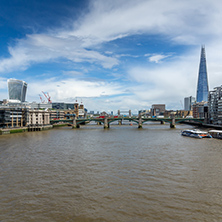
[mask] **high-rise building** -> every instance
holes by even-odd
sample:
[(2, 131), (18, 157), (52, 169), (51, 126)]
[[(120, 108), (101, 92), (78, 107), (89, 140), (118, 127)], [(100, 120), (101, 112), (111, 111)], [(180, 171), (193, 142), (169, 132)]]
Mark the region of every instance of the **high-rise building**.
[(195, 97), (189, 96), (191, 97), (185, 97), (184, 100), (184, 110), (189, 111), (192, 109), (192, 105), (193, 105), (195, 101)]
[(198, 82), (197, 87), (197, 91), (196, 100), (197, 102), (208, 101), (208, 91), (209, 93), (208, 84), (207, 72), (206, 61), (205, 48), (206, 47), (202, 46), (201, 51), (201, 55), (199, 69)]
[(222, 124), (222, 86), (218, 86), (220, 87), (215, 87), (214, 89), (209, 92), (208, 100), (209, 118), (210, 123), (217, 124)]
[(13, 79), (8, 79), (8, 86), (9, 100), (19, 101), (21, 102), (25, 102), (27, 87), (27, 83), (25, 81)]

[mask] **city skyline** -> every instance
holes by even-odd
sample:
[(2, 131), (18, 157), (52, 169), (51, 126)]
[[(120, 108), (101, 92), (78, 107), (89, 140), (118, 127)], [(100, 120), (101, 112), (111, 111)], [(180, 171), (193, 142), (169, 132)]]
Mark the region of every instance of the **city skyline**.
[(39, 95), (42, 91), (49, 92), (53, 102), (67, 102), (82, 101), (88, 110), (112, 111), (131, 109), (134, 113), (141, 109), (148, 109), (153, 104), (166, 104), (167, 109), (181, 109), (181, 100), (189, 95), (196, 96), (199, 66), (200, 45), (204, 44), (207, 49), (207, 57), (209, 90), (222, 83), (221, 51), (222, 45), (220, 24), (222, 4), (216, 0), (194, 1), (179, 2), (174, 0), (129, 1), (124, 0), (118, 1), (87, 0), (81, 1), (74, 0), (20, 1), (13, 0), (9, 2), (2, 0), (0, 4), (0, 45), (1, 49), (0, 56), (0, 100), (8, 98), (7, 85), (7, 79), (12, 78), (23, 80), (28, 83), (27, 96), (27, 102), (40, 101)]

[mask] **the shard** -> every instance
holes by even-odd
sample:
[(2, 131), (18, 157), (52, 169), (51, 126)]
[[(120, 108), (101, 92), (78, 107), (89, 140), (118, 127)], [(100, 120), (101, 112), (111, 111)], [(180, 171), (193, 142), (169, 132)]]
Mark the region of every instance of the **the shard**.
[(207, 70), (206, 63), (206, 59), (205, 48), (203, 45), (201, 49), (201, 54), (199, 70), (198, 80), (197, 89), (196, 102), (208, 101), (208, 91), (209, 93), (208, 85)]

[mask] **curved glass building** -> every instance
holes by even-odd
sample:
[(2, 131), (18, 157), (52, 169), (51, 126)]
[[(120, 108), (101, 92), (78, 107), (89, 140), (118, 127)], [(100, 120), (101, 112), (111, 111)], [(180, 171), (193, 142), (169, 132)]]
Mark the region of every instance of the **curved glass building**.
[(203, 45), (201, 49), (201, 54), (199, 70), (198, 81), (197, 87), (197, 91), (196, 100), (197, 102), (208, 101), (208, 91), (209, 93), (208, 85), (207, 70), (206, 63), (206, 59), (205, 48)]
[(8, 82), (8, 86), (9, 100), (18, 100), (22, 102), (25, 102), (27, 87), (27, 83), (25, 81), (13, 79), (9, 79), (7, 82)]

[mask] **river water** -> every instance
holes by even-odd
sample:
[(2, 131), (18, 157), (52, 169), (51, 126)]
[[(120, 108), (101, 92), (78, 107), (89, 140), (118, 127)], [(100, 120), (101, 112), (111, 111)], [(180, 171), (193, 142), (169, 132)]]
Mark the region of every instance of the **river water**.
[(168, 221), (222, 221), (222, 141), (215, 139), (197, 139), (181, 136), (179, 131), (192, 126), (178, 125), (176, 129), (170, 129), (169, 125), (147, 124), (141, 130), (134, 125), (117, 126), (111, 125), (110, 129), (104, 130), (102, 126), (85, 126), (79, 129), (62, 128), (39, 132), (31, 132), (0, 136), (0, 222), (11, 222), (20, 221), (24, 222), (55, 221), (61, 222), (70, 221), (84, 222), (93, 221), (117, 222)]

